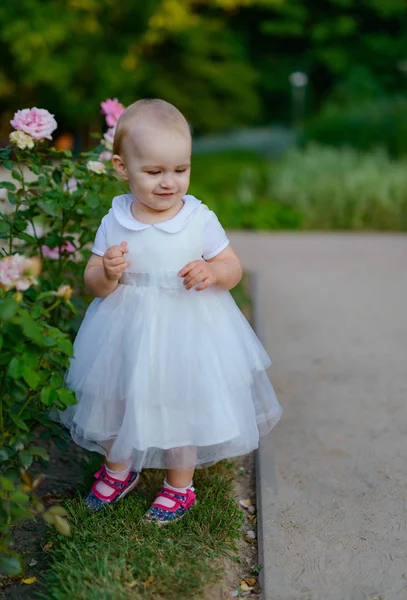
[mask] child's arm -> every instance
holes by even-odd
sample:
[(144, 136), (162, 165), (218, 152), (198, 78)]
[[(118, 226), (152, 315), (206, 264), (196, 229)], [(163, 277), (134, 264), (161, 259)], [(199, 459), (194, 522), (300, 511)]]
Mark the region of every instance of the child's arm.
[(126, 242), (121, 242), (120, 246), (113, 246), (107, 249), (103, 257), (93, 254), (87, 264), (85, 271), (84, 278), (86, 289), (96, 297), (104, 298), (116, 289), (122, 273), (131, 263), (125, 260), (124, 255), (128, 251)]
[(184, 284), (187, 291), (199, 283), (201, 284), (195, 289), (198, 291), (205, 289), (211, 285), (217, 285), (225, 290), (230, 290), (238, 284), (242, 277), (242, 267), (238, 257), (230, 245), (229, 245), (215, 257), (206, 261), (202, 260), (194, 261), (188, 264), (179, 272), (179, 276), (184, 277)]

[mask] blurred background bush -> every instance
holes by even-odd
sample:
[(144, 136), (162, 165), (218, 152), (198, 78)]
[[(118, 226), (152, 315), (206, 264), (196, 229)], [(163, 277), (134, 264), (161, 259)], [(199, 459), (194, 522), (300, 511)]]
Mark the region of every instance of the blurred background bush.
[(193, 129), (195, 157), (191, 191), (215, 208), (226, 226), (259, 229), (301, 228), (406, 229), (404, 159), (407, 149), (407, 8), (403, 0), (328, 0), (323, 3), (312, 0), (127, 0), (24, 0), (0, 4), (0, 143), (7, 144), (11, 119), (15, 110), (36, 105), (54, 113), (58, 124), (56, 148), (89, 151), (94, 145), (92, 134), (101, 134), (104, 118), (98, 113), (101, 99), (117, 97), (125, 106), (140, 97), (162, 97), (178, 106), (186, 115)]

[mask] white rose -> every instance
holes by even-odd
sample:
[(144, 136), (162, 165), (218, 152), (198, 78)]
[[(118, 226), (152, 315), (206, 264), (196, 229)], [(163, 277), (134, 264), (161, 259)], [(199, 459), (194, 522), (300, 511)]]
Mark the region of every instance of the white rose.
[(88, 170), (93, 172), (97, 174), (101, 174), (105, 173), (106, 169), (105, 165), (101, 162), (97, 161), (88, 161), (87, 166)]
[(9, 137), (10, 141), (21, 149), (25, 149), (27, 148), (32, 149), (34, 146), (34, 141), (32, 137), (21, 130), (17, 130), (12, 132)]

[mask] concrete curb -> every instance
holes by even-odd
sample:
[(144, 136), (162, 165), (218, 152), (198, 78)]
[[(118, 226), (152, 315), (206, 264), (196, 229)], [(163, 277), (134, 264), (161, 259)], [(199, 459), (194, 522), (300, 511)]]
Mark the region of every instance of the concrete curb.
[[(260, 600), (272, 600), (271, 590), (269, 589), (267, 583), (270, 579), (265, 577), (265, 572), (270, 573), (272, 568), (271, 557), (267, 551), (265, 541), (267, 536), (271, 536), (270, 525), (265, 518), (263, 508), (265, 504), (266, 494), (272, 493), (273, 497), (277, 497), (277, 482), (275, 474), (275, 468), (274, 455), (270, 448), (270, 444), (266, 442), (267, 438), (260, 438), (259, 448), (255, 453), (256, 500), (257, 510), (258, 563), (263, 567), (259, 575), (259, 583), (263, 593), (259, 596)], [(264, 336), (265, 328), (263, 321), (262, 296), (260, 290), (260, 278), (258, 272), (250, 272), (252, 283), (253, 325), (254, 331), (264, 346), (265, 344)]]

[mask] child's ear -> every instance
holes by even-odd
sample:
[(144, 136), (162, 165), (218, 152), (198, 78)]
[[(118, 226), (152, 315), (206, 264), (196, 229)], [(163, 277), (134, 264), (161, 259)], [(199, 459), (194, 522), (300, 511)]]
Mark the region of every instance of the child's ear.
[(121, 159), (120, 155), (115, 154), (112, 158), (112, 162), (114, 167), (116, 171), (124, 180), (128, 180), (127, 170), (122, 158)]

